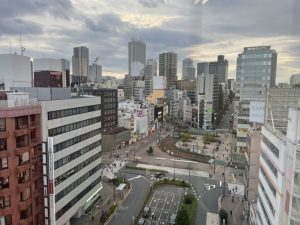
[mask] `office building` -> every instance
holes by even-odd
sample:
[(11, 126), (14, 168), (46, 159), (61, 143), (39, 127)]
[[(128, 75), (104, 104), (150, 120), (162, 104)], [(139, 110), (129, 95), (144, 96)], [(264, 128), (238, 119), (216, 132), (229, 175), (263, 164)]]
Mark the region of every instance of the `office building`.
[(33, 74), (32, 63), (30, 59), (30, 57), (20, 55), (10, 54), (0, 54), (0, 90), (10, 90), (11, 87), (32, 87), (33, 81)]
[(88, 74), (89, 70), (89, 49), (85, 46), (82, 46), (78, 47), (74, 47), (73, 50), (72, 63), (73, 69), (73, 73), (72, 82), (77, 83), (86, 83), (87, 81)]
[(155, 59), (148, 59), (145, 68), (144, 76), (145, 84), (145, 96), (148, 97), (153, 91), (153, 77), (156, 76), (157, 76), (157, 63)]
[(47, 143), (46, 145), (47, 149), (44, 153), (48, 155), (49, 163), (49, 173), (45, 175), (49, 177), (49, 181), (45, 180), (44, 186), (49, 186), (48, 199), (44, 200), (49, 204), (45, 204), (46, 210), (49, 210), (49, 218), (50, 224), (62, 225), (69, 224), (71, 217), (79, 217), (84, 214), (90, 205), (99, 198), (101, 187), (102, 189), (100, 168), (101, 158), (101, 99), (98, 97), (86, 97), (73, 99), (69, 98), (65, 99), (44, 101), (40, 101), (42, 108), (42, 137), (43, 143)]
[(290, 86), (293, 87), (300, 87), (300, 74), (293, 74), (295, 75), (291, 75), (290, 80)]
[(271, 46), (260, 46), (256, 47), (246, 47), (242, 53), (238, 55), (237, 61), (236, 74), (236, 96), (239, 97), (240, 103), (238, 119), (237, 130), (237, 152), (246, 152), (246, 138), (247, 134), (246, 130), (250, 129), (249, 114), (249, 107), (250, 101), (264, 101), (266, 96), (266, 90), (270, 88), (275, 87), (276, 73), (277, 59), (277, 54), (275, 50), (271, 49)]
[(182, 80), (188, 80), (190, 81), (195, 79), (195, 68), (193, 64), (193, 60), (190, 58), (185, 58), (182, 62)]
[(131, 139), (131, 132), (129, 129), (121, 128), (123, 127), (118, 127), (118, 128), (110, 130), (102, 134), (102, 146), (103, 152), (111, 152), (120, 149), (126, 145), (128, 145)]
[(159, 54), (159, 76), (165, 76), (167, 79), (167, 88), (173, 87), (174, 86), (176, 81), (177, 81), (177, 53), (173, 52), (167, 52)]
[(102, 66), (95, 63), (91, 64), (93, 65), (89, 65), (88, 80), (88, 82), (92, 82), (96, 83), (101, 82), (102, 74)]
[(202, 63), (197, 63), (197, 75), (205, 74), (209, 74), (209, 62), (200, 62)]
[(145, 44), (142, 40), (132, 39), (128, 44), (128, 69), (129, 75), (134, 77), (143, 75), (146, 61), (146, 42)]
[(103, 133), (104, 133), (117, 127), (118, 125), (118, 90), (116, 89), (106, 89), (102, 88), (98, 89), (86, 88), (82, 90), (82, 94), (93, 96), (97, 96), (101, 98), (101, 125)]
[(33, 63), (34, 67), (34, 86), (37, 87), (67, 87), (67, 85), (70, 85), (70, 79), (69, 72), (68, 61), (64, 59), (42, 58), (36, 58)]
[(36, 99), (29, 98), (28, 94), (20, 92), (16, 93), (12, 92), (0, 92), (0, 224), (5, 224), (44, 225), (44, 214), (43, 183), (41, 137), (41, 124), (40, 119), (42, 110)]
[(218, 55), (217, 61), (213, 62), (209, 62), (209, 74), (218, 74), (218, 82), (221, 83), (226, 83), (227, 85), (228, 73), (228, 62), (224, 57), (224, 55)]
[(145, 81), (141, 80), (133, 80), (132, 83), (132, 89), (133, 97), (134, 101), (140, 101), (140, 102), (144, 100), (145, 98), (145, 93), (144, 95), (145, 89)]

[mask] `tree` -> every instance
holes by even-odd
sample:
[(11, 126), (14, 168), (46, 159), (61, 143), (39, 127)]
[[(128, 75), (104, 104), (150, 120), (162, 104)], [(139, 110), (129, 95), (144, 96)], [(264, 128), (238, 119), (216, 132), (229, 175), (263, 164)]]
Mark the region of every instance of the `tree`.
[(178, 212), (176, 218), (176, 225), (190, 225), (189, 221), (188, 214), (185, 208), (181, 208)]
[(222, 224), (223, 219), (225, 219), (225, 224), (227, 224), (228, 220), (228, 214), (226, 210), (222, 209), (220, 209), (219, 214), (219, 216), (221, 224)]
[(150, 146), (148, 152), (149, 156), (151, 154), (153, 154), (153, 148), (154, 147)]

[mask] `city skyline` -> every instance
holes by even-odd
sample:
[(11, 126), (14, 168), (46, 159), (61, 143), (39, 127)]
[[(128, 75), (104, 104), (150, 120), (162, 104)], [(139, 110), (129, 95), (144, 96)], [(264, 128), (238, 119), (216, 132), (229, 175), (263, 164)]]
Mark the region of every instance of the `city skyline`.
[[(20, 53), (19, 34), (22, 33), (22, 44), (26, 49), (24, 55), (40, 58), (44, 57), (65, 58), (71, 61), (73, 47), (85, 45), (90, 49), (90, 65), (95, 58), (99, 56), (99, 64), (103, 65), (103, 75), (114, 75), (122, 79), (127, 72), (128, 54), (127, 44), (132, 37), (140, 38), (147, 43), (147, 58), (158, 59), (159, 54), (166, 51), (174, 51), (178, 53), (178, 62), (187, 57), (193, 58), (194, 62), (209, 61), (214, 61), (217, 55), (223, 54), (229, 60), (229, 78), (235, 77), (236, 61), (238, 54), (245, 47), (251, 46), (270, 45), (278, 52), (277, 82), (288, 82), (289, 76), (300, 72), (300, 46), (298, 40), (300, 35), (298, 22), (300, 15), (296, 13), (300, 3), (295, 0), (280, 1), (262, 0), (247, 1), (219, 0), (208, 1), (205, 5), (199, 4), (194, 5), (195, 1), (157, 0), (141, 0), (134, 2), (115, 0), (107, 2), (101, 1), (93, 1), (86, 3), (80, 0), (68, 1), (56, 1), (49, 3), (38, 1), (24, 1), (14, 0), (7, 3), (1, 7), (0, 38), (0, 53), (16, 52)], [(181, 64), (178, 64), (178, 77), (181, 77)], [(281, 20), (277, 19), (279, 13)]]

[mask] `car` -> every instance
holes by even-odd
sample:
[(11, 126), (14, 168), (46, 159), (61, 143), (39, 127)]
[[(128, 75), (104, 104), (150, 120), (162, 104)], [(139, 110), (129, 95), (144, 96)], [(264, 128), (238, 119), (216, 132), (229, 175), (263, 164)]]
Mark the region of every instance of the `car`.
[(154, 176), (156, 179), (165, 177), (165, 173), (163, 172), (156, 172), (154, 175)]
[(145, 225), (146, 224), (146, 220), (144, 218), (140, 218), (138, 222), (138, 225)]
[(143, 213), (143, 218), (148, 218), (151, 214), (151, 208), (149, 207), (145, 207)]
[(169, 225), (176, 225), (176, 217), (177, 215), (176, 214), (172, 214), (169, 221)]

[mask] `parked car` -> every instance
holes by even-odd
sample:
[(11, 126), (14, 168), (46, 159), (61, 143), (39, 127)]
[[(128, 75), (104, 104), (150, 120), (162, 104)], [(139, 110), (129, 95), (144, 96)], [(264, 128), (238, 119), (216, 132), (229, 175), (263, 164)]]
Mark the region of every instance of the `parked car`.
[(176, 214), (172, 214), (169, 221), (169, 225), (176, 225), (176, 217), (177, 215)]
[(138, 225), (145, 225), (146, 224), (146, 220), (144, 218), (140, 218), (138, 222)]
[(143, 218), (148, 218), (151, 214), (151, 208), (149, 207), (145, 207), (143, 213)]
[(156, 172), (154, 175), (154, 176), (156, 179), (165, 177), (165, 173), (163, 172)]

